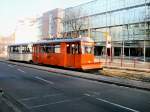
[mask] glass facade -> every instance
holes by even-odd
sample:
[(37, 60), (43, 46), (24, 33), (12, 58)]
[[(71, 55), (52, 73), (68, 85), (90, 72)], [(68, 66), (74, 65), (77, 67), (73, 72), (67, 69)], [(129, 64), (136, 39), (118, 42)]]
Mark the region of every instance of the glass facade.
[[(78, 6), (65, 9), (65, 14), (64, 16), (69, 13), (69, 10), (82, 10), (83, 14), (76, 18), (78, 19), (82, 19), (84, 23), (84, 24), (80, 33), (81, 35), (85, 35), (89, 34), (89, 30), (88, 30), (90, 27), (90, 34), (93, 39), (97, 42), (97, 45), (104, 46), (106, 45), (104, 44), (106, 40), (104, 37), (103, 32), (109, 32), (109, 33), (112, 38), (112, 45), (115, 47), (122, 47), (122, 44), (124, 41), (127, 48), (135, 46), (139, 43), (138, 45), (142, 45), (139, 47), (143, 47), (144, 45), (145, 44), (147, 48), (150, 48), (150, 0), (103, 0), (105, 1), (99, 0), (96, 0), (89, 2)], [(64, 32), (71, 32), (73, 31), (70, 26), (68, 22), (64, 23)], [(129, 43), (136, 43), (135, 45), (131, 44)], [(115, 44), (115, 42), (119, 43), (121, 44)], [(147, 44), (144, 43), (145, 40)], [(150, 56), (150, 54), (147, 55)]]

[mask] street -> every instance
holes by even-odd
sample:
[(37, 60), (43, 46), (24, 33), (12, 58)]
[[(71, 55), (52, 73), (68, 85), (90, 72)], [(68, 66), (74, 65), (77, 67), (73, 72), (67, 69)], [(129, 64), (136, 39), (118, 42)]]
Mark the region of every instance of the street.
[(27, 109), (32, 112), (150, 112), (150, 92), (148, 91), (141, 90), (119, 86), (111, 84), (107, 84), (99, 82), (78, 78), (73, 77), (60, 74), (43, 71), (31, 68), (24, 67), (6, 63), (0, 62), (0, 87), (19, 102)]

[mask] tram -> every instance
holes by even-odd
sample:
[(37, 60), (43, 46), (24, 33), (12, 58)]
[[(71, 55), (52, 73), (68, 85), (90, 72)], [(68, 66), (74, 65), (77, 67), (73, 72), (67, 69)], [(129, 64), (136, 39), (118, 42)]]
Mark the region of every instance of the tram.
[(8, 59), (10, 60), (19, 61), (32, 62), (32, 43), (23, 43), (25, 44), (21, 44), (9, 45), (8, 48)]
[(68, 68), (73, 68), (85, 70), (92, 69), (98, 69), (102, 68), (102, 64), (98, 62), (99, 63), (95, 63), (94, 60), (94, 41), (91, 39), (87, 37), (83, 37), (81, 38), (67, 38), (55, 39), (55, 38), (50, 40), (35, 42), (37, 43), (33, 43), (33, 63), (40, 64), (44, 64), (51, 65), (60, 66)]
[[(90, 38), (86, 37), (83, 37), (79, 38), (55, 38), (47, 40), (43, 40), (30, 44), (13, 45), (9, 46), (9, 59), (12, 60), (25, 61), (32, 62), (35, 64), (43, 64), (47, 65), (60, 66), (60, 67), (76, 69), (81, 70), (85, 70), (102, 69), (102, 63), (100, 62), (94, 62), (94, 41)], [(29, 47), (30, 52), (27, 52), (27, 51)], [(28, 46), (27, 49), (25, 46)], [(15, 52), (17, 49), (17, 53)], [(24, 49), (24, 53), (23, 51)], [(26, 53), (26, 57), (25, 55)]]

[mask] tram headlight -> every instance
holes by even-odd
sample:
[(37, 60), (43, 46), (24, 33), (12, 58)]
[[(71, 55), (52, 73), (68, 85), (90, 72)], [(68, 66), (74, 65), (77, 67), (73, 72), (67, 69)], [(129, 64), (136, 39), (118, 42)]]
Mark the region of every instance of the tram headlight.
[(88, 61), (88, 63), (91, 63), (91, 61)]

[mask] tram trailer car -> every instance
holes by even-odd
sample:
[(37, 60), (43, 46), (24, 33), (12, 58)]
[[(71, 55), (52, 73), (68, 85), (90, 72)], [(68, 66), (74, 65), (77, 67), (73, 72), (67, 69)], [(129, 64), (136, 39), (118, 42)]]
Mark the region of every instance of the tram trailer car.
[(102, 67), (102, 63), (98, 62), (94, 62), (94, 41), (91, 39), (87, 37), (83, 37), (81, 38), (73, 38), (55, 39), (43, 41), (38, 41), (40, 42), (33, 43), (33, 63), (42, 64), (52, 65), (65, 67), (66, 68), (72, 68), (85, 70), (96, 69), (101, 69)]
[[(89, 70), (102, 69), (102, 63), (100, 62), (94, 62), (94, 41), (91, 39), (87, 37), (82, 37), (80, 38), (57, 38), (46, 40), (39, 41), (32, 44), (32, 59), (31, 61), (36, 64), (42, 64), (58, 66), (67, 68), (71, 68), (81, 70)], [(10, 57), (11, 60), (13, 60), (14, 57)], [(28, 58), (27, 61), (30, 61)], [(20, 58), (15, 59), (16, 60)], [(19, 59), (18, 61), (20, 61)]]
[(8, 59), (10, 60), (26, 62), (32, 62), (32, 43), (22, 43), (24, 44), (20, 44), (10, 45), (8, 47)]

